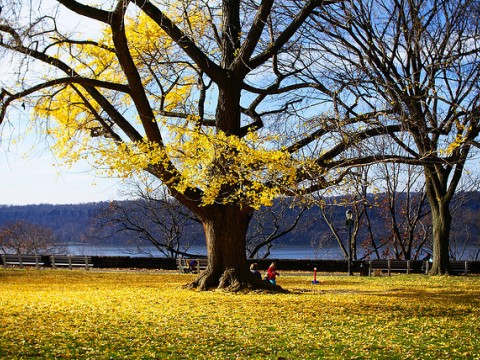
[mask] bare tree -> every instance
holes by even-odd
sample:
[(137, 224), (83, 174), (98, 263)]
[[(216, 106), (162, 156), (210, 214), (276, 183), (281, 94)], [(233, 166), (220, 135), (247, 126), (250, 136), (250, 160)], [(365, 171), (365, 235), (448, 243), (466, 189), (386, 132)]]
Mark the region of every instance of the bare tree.
[(56, 239), (52, 229), (20, 220), (14, 223), (10, 222), (3, 225), (0, 229), (0, 249), (5, 253), (28, 254), (44, 255), (47, 254), (54, 254), (62, 250), (60, 246), (56, 243)]
[(296, 208), (291, 205), (296, 200), (284, 198), (276, 202), (274, 206), (270, 207), (265, 207), (255, 212), (247, 235), (247, 250), (249, 258), (253, 258), (257, 257), (266, 258), (270, 256), (272, 247), (278, 244), (279, 239), (293, 231), (299, 223), (306, 209), (306, 206), (299, 204)]
[[(330, 206), (327, 204), (322, 204), (320, 207), (321, 215), (330, 230), (331, 234), (331, 238), (335, 241), (344, 257), (348, 259), (349, 255), (349, 251), (352, 251), (352, 256), (355, 260), (357, 257), (356, 251), (353, 251), (353, 248), (349, 249), (348, 245), (349, 239), (342, 236), (342, 232), (345, 228), (344, 218), (339, 219), (339, 216), (334, 216), (333, 210), (338, 206)], [(358, 227), (358, 222), (355, 218), (352, 235), (352, 244), (356, 243)], [(324, 243), (324, 241), (319, 241), (319, 245)]]
[(464, 259), (471, 260), (478, 260), (480, 253), (480, 238), (478, 235), (480, 228), (480, 223), (477, 204), (479, 200), (479, 193), (474, 190), (478, 188), (478, 179), (475, 177), (465, 184), (465, 190), (457, 193), (453, 200), (452, 211), (452, 218), (453, 229), (449, 246), (451, 259), (458, 260)]
[[(358, 192), (357, 184), (362, 184), (358, 180), (358, 176), (349, 177), (348, 195), (344, 196), (332, 197), (324, 196), (318, 193), (315, 201), (320, 213), (314, 218), (323, 219), (329, 230), (329, 235), (323, 234), (318, 237), (313, 239), (312, 243), (318, 252), (321, 246), (329, 246), (333, 244), (337, 245), (342, 255), (348, 260), (350, 253), (354, 260), (359, 258), (357, 246), (360, 230), (362, 227), (362, 219), (364, 216), (364, 204), (366, 197), (363, 191)], [(352, 211), (353, 217), (351, 227), (346, 224), (346, 211)], [(359, 187), (364, 190), (363, 186)]]
[(394, 154), (385, 155), (382, 160), (421, 165), (424, 173), (426, 194), (431, 210), (433, 233), (433, 261), (431, 275), (449, 273), (449, 238), (452, 219), (450, 205), (468, 163), (476, 153), (478, 146), (480, 103), (479, 83), (480, 75), (480, 29), (478, 19), (478, 0), (447, 1), (441, 0), (368, 0), (364, 1), (346, 1), (332, 7), (331, 11), (316, 13), (316, 25), (324, 31), (317, 43), (323, 58), (330, 66), (323, 76), (336, 84), (337, 105), (350, 116), (374, 112), (381, 113), (374, 122), (383, 125), (399, 124), (406, 132), (403, 136), (395, 135), (391, 137), (403, 150), (402, 155)]
[[(154, 189), (155, 181), (132, 181), (128, 183), (127, 189), (122, 192), (123, 196), (132, 200), (111, 202), (107, 208), (103, 209), (96, 215), (90, 237), (99, 240), (107, 240), (118, 234), (129, 237), (128, 245), (133, 245), (138, 253), (152, 255), (152, 247), (159, 253), (166, 256), (174, 257), (183, 256), (190, 257), (198, 255), (189, 251), (192, 244), (203, 244), (200, 221), (187, 208), (170, 196), (168, 190), (162, 186)], [(284, 236), (288, 234), (296, 228), (306, 208), (302, 206), (293, 207), (293, 199), (284, 198), (276, 202), (273, 207), (264, 207), (255, 212), (247, 236), (247, 250), (249, 258), (269, 258), (271, 248)]]
[(97, 214), (92, 236), (98, 239), (106, 239), (121, 233), (129, 237), (128, 245), (134, 245), (139, 253), (152, 255), (151, 249), (152, 247), (161, 254), (171, 257), (186, 256), (193, 256), (188, 251), (195, 240), (200, 243), (199, 239), (194, 239), (194, 235), (201, 235), (200, 221), (185, 207), (169, 194), (168, 190), (163, 186), (152, 188), (156, 183), (149, 181), (148, 183), (138, 182), (131, 182), (124, 194), (134, 200), (111, 202), (108, 208), (104, 209)]
[[(351, 209), (354, 215), (351, 249), (353, 259), (376, 258), (385, 258), (406, 259), (417, 258), (425, 248), (426, 244), (430, 245), (429, 240), (431, 229), (428, 205), (423, 188), (424, 184), (421, 171), (413, 166), (398, 164), (384, 163), (358, 169), (356, 177), (352, 177), (348, 191), (349, 195), (341, 198), (335, 198), (331, 201), (325, 200), (320, 206), (321, 214), (344, 257), (348, 257), (349, 253), (347, 242), (348, 238), (345, 234), (344, 214), (339, 214), (338, 209)], [(376, 195), (368, 194), (368, 188), (376, 188)], [(360, 256), (360, 246), (362, 251)]]
[(429, 207), (426, 199), (425, 184), (423, 177), (423, 173), (419, 168), (409, 165), (385, 163), (377, 166), (378, 178), (383, 180), (385, 191), (379, 199), (376, 205), (387, 230), (388, 237), (384, 240), (388, 249), (392, 251), (394, 258), (409, 260), (418, 258), (423, 251), (431, 252), (430, 242), (431, 234), (431, 223)]

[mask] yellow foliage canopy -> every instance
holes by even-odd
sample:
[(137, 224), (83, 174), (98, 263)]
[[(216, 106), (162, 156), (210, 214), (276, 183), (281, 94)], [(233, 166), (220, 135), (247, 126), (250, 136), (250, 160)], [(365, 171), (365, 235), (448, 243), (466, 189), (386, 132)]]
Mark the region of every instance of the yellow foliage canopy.
[[(130, 137), (114, 138), (105, 130), (106, 126), (115, 127), (108, 120), (108, 115), (102, 107), (85, 88), (72, 84), (58, 85), (56, 93), (46, 92), (36, 104), (35, 111), (38, 116), (53, 119), (54, 123), (49, 126), (47, 133), (55, 139), (54, 152), (68, 164), (81, 160), (92, 160), (94, 168), (99, 170), (103, 175), (127, 177), (159, 165), (164, 169), (175, 167), (175, 181), (169, 180), (168, 185), (183, 193), (189, 189), (201, 190), (203, 205), (236, 201), (255, 207), (272, 204), (274, 198), (294, 187), (298, 171), (306, 166), (302, 160), (294, 159), (285, 148), (274, 146), (274, 139), (251, 132), (243, 137), (228, 135), (219, 130), (198, 125), (198, 118), (195, 114), (192, 94), (196, 93), (195, 68), (192, 64), (181, 66), (171, 39), (148, 17), (141, 15), (135, 20), (129, 21), (126, 26), (132, 58), (140, 75), (162, 135), (162, 142), (150, 139), (144, 134), (136, 140)], [(68, 46), (72, 66), (80, 76), (117, 84), (127, 84), (126, 78), (116, 58), (111, 30), (106, 29), (99, 41)], [(110, 103), (115, 104), (115, 109), (129, 120), (139, 135), (146, 127), (135, 110), (129, 94), (102, 88), (101, 93)], [(202, 35), (205, 26), (199, 9), (189, 20), (189, 26)], [(179, 109), (190, 114), (187, 118), (167, 116)], [(311, 164), (308, 171), (322, 172), (316, 166)], [(66, 53), (67, 49), (59, 47), (58, 54)], [(177, 80), (169, 82), (170, 76), (176, 76)], [(176, 21), (182, 21), (180, 14)]]

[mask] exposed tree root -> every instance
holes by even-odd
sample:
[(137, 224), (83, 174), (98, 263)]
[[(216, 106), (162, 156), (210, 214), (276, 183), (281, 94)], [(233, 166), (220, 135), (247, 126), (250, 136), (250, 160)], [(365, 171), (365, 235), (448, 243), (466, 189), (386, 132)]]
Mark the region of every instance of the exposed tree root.
[(438, 268), (432, 268), (428, 273), (427, 275), (432, 276), (442, 276), (447, 275), (445, 276), (451, 275), (448, 270), (447, 270), (443, 272)]
[(227, 268), (221, 273), (215, 272), (208, 269), (201, 273), (197, 279), (191, 283), (186, 285), (186, 287), (199, 289), (201, 291), (206, 291), (214, 289), (218, 289), (230, 292), (234, 292), (260, 290), (283, 293), (289, 292), (278, 285), (274, 285), (270, 283), (257, 278), (250, 273), (250, 271), (242, 271), (232, 268)]

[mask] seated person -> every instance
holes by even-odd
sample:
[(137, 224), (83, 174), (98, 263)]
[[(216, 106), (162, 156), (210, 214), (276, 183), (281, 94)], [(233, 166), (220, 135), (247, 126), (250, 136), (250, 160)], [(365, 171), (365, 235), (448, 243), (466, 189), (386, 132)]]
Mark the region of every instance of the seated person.
[(192, 260), (187, 260), (187, 268), (188, 266), (187, 272), (197, 273), (197, 267), (198, 263), (197, 260), (191, 259)]
[(250, 270), (252, 274), (256, 277), (261, 280), (262, 278), (261, 274), (258, 270), (258, 264), (256, 263), (252, 263), (250, 267)]

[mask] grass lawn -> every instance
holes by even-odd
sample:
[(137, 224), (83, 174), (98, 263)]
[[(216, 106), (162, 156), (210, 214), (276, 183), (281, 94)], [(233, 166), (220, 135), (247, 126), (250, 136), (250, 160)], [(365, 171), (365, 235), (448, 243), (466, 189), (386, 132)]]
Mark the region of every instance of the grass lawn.
[(193, 279), (192, 275), (168, 274), (156, 272), (0, 269), (0, 358), (5, 359), (233, 359), (480, 359), (480, 277), (427, 277), (420, 275), (403, 275), (384, 277), (319, 276), (320, 284), (311, 285), (312, 276), (280, 276), (277, 283), (289, 290), (289, 294), (250, 293), (232, 294), (219, 291), (201, 292), (183, 289), (182, 285)]

